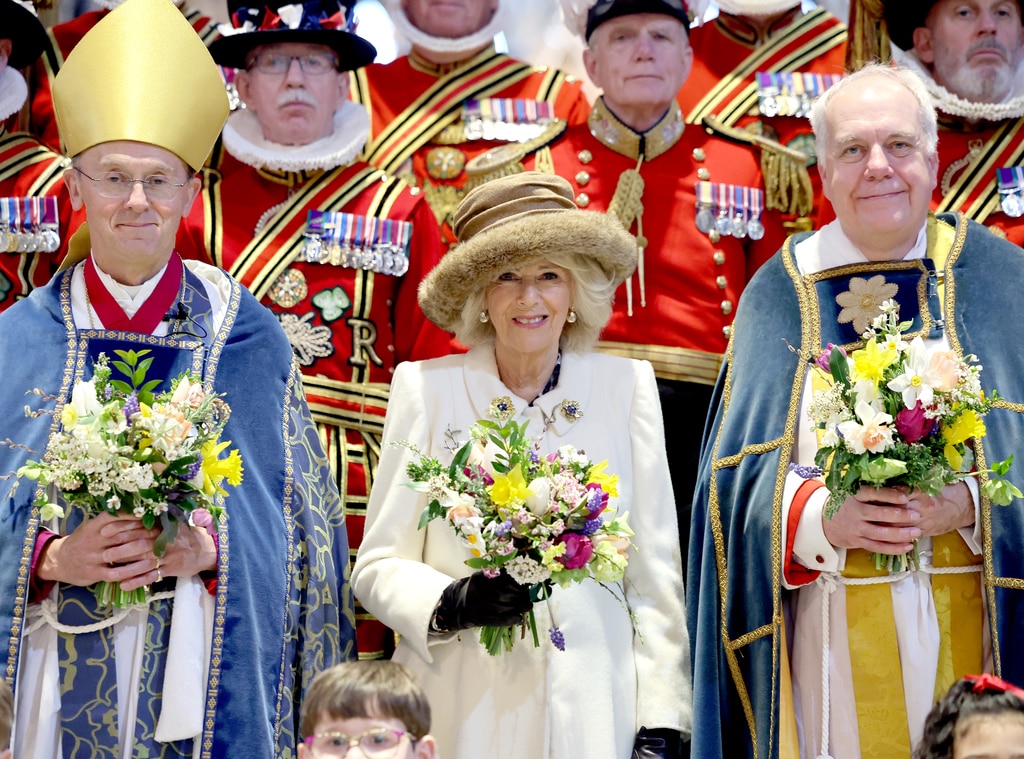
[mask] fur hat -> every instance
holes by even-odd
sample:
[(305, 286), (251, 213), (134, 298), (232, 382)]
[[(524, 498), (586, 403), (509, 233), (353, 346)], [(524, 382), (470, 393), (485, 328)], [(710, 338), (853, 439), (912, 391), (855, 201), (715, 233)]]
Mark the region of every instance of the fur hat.
[(338, 0), (310, 0), (304, 3), (295, 3), (288, 0), (271, 0), (266, 4), (249, 0), (228, 0), (231, 23), (217, 26), (221, 36), (209, 45), (210, 52), (216, 62), (222, 66), (240, 69), (246, 68), (246, 58), (251, 50), (261, 45), (294, 42), (324, 45), (332, 49), (338, 57), (340, 71), (355, 70), (371, 63), (376, 56), (376, 50), (371, 43), (355, 34), (354, 3), (341, 4)]
[(632, 273), (637, 263), (636, 241), (615, 218), (599, 212), (579, 210), (574, 203), (571, 185), (562, 177), (540, 172), (524, 172), (492, 180), (479, 186), (466, 195), (455, 212), (453, 230), (460, 241), (421, 282), (418, 293), (420, 306), (428, 319), (446, 331), (455, 331), (465, 304), (473, 292), (481, 291), (499, 270), (511, 270), (560, 252), (594, 260), (616, 286)]
[(11, 39), (13, 43), (8, 65), (16, 69), (25, 68), (35, 61), (42, 53), (47, 43), (46, 29), (39, 20), (31, 3), (14, 0), (0, 0), (0, 38)]
[[(911, 2), (907, 0), (884, 0), (884, 15), (891, 42), (902, 50), (907, 51), (914, 50), (913, 33), (916, 28), (924, 26), (928, 15), (938, 0), (915, 0)], [(1024, 15), (1024, 0), (1018, 0), (1018, 4)]]

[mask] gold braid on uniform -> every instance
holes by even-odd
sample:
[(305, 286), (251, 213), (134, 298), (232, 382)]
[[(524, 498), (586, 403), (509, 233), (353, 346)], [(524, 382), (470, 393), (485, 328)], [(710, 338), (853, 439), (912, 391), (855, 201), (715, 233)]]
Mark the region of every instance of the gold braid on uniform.
[[(620, 120), (615, 115), (606, 105), (603, 98), (598, 98), (588, 118), (588, 127), (595, 138), (612, 151), (637, 160), (636, 168), (625, 170), (620, 174), (614, 194), (606, 212), (618, 219), (625, 229), (629, 232), (635, 220), (637, 228), (636, 236), (638, 252), (637, 275), (639, 286), (641, 307), (646, 305), (644, 253), (647, 243), (642, 227), (644, 181), (639, 172), (644, 160), (652, 160), (665, 153), (679, 141), (686, 126), (679, 105), (674, 100), (666, 113), (658, 122), (643, 133), (638, 133)], [(627, 314), (633, 314), (632, 281), (631, 275), (626, 282)]]
[(852, 72), (858, 70), (868, 63), (875, 61), (886, 63), (891, 59), (890, 41), (886, 22), (884, 18), (884, 0), (851, 0), (849, 16), (848, 42), (846, 54), (846, 70)]
[(808, 156), (768, 138), (737, 128), (728, 126), (709, 115), (703, 119), (703, 125), (709, 134), (720, 136), (735, 142), (759, 148), (761, 157), (761, 170), (765, 188), (765, 208), (805, 218), (810, 213), (813, 203), (813, 190), (807, 166)]
[[(643, 154), (638, 158), (637, 169), (629, 169), (622, 172), (619, 177), (615, 191), (606, 212), (618, 219), (628, 233), (635, 219), (637, 226), (636, 238), (638, 252), (637, 273), (639, 283), (641, 306), (646, 307), (644, 265), (644, 253), (647, 243), (642, 230), (642, 221), (643, 209), (642, 200), (645, 184), (639, 170), (644, 159)], [(632, 316), (632, 288), (630, 283), (626, 287), (627, 297), (627, 313)]]

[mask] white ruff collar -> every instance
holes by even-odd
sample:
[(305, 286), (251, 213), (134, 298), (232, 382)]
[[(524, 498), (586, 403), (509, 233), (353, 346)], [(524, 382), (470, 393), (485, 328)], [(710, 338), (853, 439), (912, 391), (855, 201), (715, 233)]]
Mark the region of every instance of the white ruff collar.
[(716, 4), (721, 11), (735, 15), (767, 16), (793, 8), (801, 4), (798, 0), (716, 0)]
[(401, 5), (401, 0), (382, 0), (398, 33), (410, 41), (413, 46), (433, 53), (471, 53), (491, 43), (496, 35), (503, 30), (506, 20), (505, 15), (504, 2), (500, 2), (490, 22), (475, 33), (460, 38), (443, 38), (429, 35), (412, 25)]
[(990, 121), (999, 121), (1024, 116), (1024, 76), (1019, 68), (1009, 95), (1002, 103), (979, 103), (967, 100), (955, 94), (936, 82), (931, 72), (920, 60), (914, 51), (906, 52), (893, 45), (892, 50), (893, 60), (903, 67), (911, 69), (920, 76), (935, 101), (936, 108), (943, 113), (976, 122), (981, 120)]
[(28, 97), (28, 89), (24, 77), (16, 70), (8, 66), (0, 74), (0, 123), (21, 109)]
[(236, 110), (229, 118), (223, 130), (223, 143), (228, 153), (241, 162), (254, 168), (276, 171), (296, 171), (328, 170), (352, 163), (368, 139), (370, 128), (369, 116), (365, 108), (347, 99), (334, 115), (334, 132), (329, 136), (305, 145), (295, 146), (282, 145), (264, 139), (257, 115), (246, 109)]

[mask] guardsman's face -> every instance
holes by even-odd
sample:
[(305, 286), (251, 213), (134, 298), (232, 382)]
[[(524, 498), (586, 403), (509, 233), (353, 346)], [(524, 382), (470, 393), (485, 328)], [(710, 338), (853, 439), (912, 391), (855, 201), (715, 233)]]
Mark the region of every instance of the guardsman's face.
[(844, 232), (859, 249), (874, 260), (901, 259), (909, 250), (926, 220), (932, 193), (937, 181), (937, 156), (928, 152), (919, 118), (918, 101), (902, 84), (881, 76), (866, 77), (836, 94), (828, 104), (826, 116), (829, 137), (824, 159), (819, 165), (824, 194), (831, 202)]
[[(281, 145), (305, 145), (334, 134), (334, 115), (348, 97), (349, 74), (337, 70), (335, 53), (328, 46), (306, 43), (280, 43), (258, 47), (248, 56), (249, 69), (238, 72), (235, 81), (240, 98), (257, 116), (265, 139)], [(336, 62), (326, 71), (315, 70), (313, 65), (303, 63), (299, 58), (325, 60), (324, 55)], [(291, 57), (284, 71), (269, 71), (269, 63), (276, 57)]]
[(471, 35), (483, 29), (491, 20), (499, 5), (499, 0), (402, 0), (402, 7), (410, 23), (419, 30), (431, 36), (443, 38), (458, 38)]
[(663, 113), (669, 107), (689, 73), (692, 63), (692, 51), (684, 24), (673, 17), (663, 14), (640, 13), (613, 18), (600, 24), (591, 35), (588, 48), (584, 50), (584, 61), (588, 74), (595, 85), (602, 89), (605, 102), (618, 115), (641, 109), (660, 109)]
[(913, 38), (915, 50), (922, 61), (931, 67), (936, 82), (962, 98), (975, 102), (1001, 103), (1011, 92), (1018, 67), (1024, 54), (1024, 30), (1018, 0), (939, 0), (928, 14), (925, 26), (915, 29)]

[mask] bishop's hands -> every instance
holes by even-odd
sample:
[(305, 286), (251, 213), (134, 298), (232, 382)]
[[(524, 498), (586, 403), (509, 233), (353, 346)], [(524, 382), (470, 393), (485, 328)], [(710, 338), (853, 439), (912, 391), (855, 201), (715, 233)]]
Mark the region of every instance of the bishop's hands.
[(934, 536), (972, 525), (975, 520), (974, 503), (966, 483), (958, 482), (945, 487), (941, 494), (933, 497), (919, 490), (909, 491), (902, 487), (863, 487), (855, 494), (846, 499), (832, 519), (822, 519), (825, 538), (836, 548), (860, 548), (877, 553), (896, 555), (907, 553), (913, 549), (913, 542), (923, 536)]
[(173, 543), (169, 545), (163, 557), (158, 558), (153, 552), (153, 546), (160, 533), (158, 528), (146, 529), (139, 519), (131, 516), (102, 513), (85, 521), (69, 534), (49, 541), (36, 564), (36, 577), (42, 581), (56, 581), (78, 586), (88, 586), (103, 581), (120, 584), (122, 590), (130, 591), (172, 576), (189, 576), (217, 567), (217, 552), (213, 538), (205, 530), (182, 525)]

